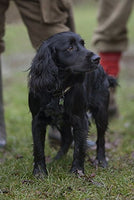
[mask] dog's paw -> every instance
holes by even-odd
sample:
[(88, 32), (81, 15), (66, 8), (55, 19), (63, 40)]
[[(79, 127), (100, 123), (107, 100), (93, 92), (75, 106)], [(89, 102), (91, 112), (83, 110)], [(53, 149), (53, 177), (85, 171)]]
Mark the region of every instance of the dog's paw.
[(108, 164), (108, 161), (107, 163), (106, 159), (101, 160), (97, 159), (95, 159), (93, 163), (94, 166), (97, 167), (98, 167), (98, 166), (103, 168), (107, 168)]
[(46, 168), (42, 168), (39, 164), (38, 167), (34, 167), (33, 171), (33, 175), (37, 178), (41, 179), (46, 177), (48, 174)]
[(84, 176), (84, 169), (80, 169), (76, 167), (72, 167), (70, 171), (70, 172), (75, 174), (81, 177)]

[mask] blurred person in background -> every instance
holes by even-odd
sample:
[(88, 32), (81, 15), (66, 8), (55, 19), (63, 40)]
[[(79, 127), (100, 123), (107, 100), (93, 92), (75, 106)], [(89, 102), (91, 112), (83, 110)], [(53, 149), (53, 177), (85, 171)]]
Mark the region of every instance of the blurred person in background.
[[(34, 48), (36, 49), (40, 46), (41, 42), (45, 40), (51, 36), (57, 33), (67, 31), (75, 31), (73, 15), (72, 9), (72, 5), (70, 0), (52, 0), (54, 1), (46, 0), (30, 0), (32, 1), (26, 0), (14, 0), (15, 3), (19, 11), (23, 21), (26, 26), (28, 31), (29, 37)], [(9, 7), (10, 0), (0, 0), (0, 147), (4, 147), (6, 144), (6, 131), (4, 115), (3, 100), (2, 82), (1, 61), (1, 53), (4, 52), (5, 48), (3, 38), (5, 34), (5, 14)]]
[[(122, 53), (126, 50), (128, 45), (127, 24), (130, 14), (132, 10), (134, 0), (98, 0), (99, 5), (98, 8), (98, 25), (95, 31), (94, 32), (92, 42), (94, 47), (97, 51), (99, 54), (101, 58), (101, 64), (106, 72), (110, 75), (114, 76), (115, 78), (119, 78), (120, 66), (120, 62)], [(119, 115), (118, 114), (118, 109), (115, 96), (116, 88), (110, 90), (109, 117), (110, 115), (110, 117)]]

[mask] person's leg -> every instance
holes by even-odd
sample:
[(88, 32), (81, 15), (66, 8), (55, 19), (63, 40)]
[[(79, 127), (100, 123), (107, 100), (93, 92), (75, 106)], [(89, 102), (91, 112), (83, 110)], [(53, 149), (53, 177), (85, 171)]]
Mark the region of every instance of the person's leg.
[(69, 31), (75, 32), (75, 25), (74, 20), (73, 9), (72, 4), (70, 0), (52, 0), (54, 1), (46, 0), (40, 0), (41, 5), (41, 9), (44, 22), (53, 25), (55, 22), (56, 26), (60, 23), (65, 25), (66, 26), (71, 30)]
[(95, 49), (99, 52), (122, 52), (126, 50), (128, 44), (127, 31), (127, 24), (132, 8), (133, 0), (111, 0), (113, 1), (105, 0), (99, 0), (98, 13), (98, 25), (94, 33), (92, 42)]
[[(31, 1), (15, 0), (15, 2), (19, 10), (23, 20), (27, 28), (30, 39), (34, 48), (37, 49), (43, 41), (47, 39), (51, 36), (57, 33), (71, 30), (71, 28), (66, 25), (68, 22), (68, 13), (65, 9), (64, 11), (64, 6), (67, 6), (61, 4), (62, 8), (60, 9), (59, 5), (56, 5), (60, 3), (60, 1), (55, 0), (51, 2), (52, 1), (44, 0), (34, 0), (33, 2)], [(70, 2), (68, 0), (66, 1)], [(55, 5), (55, 10), (54, 8)]]
[(3, 38), (5, 31), (5, 13), (9, 5), (9, 0), (2, 0), (4, 1), (0, 1), (0, 147), (4, 147), (6, 144), (6, 130), (5, 125), (4, 112), (3, 97), (2, 80), (1, 58), (1, 54), (4, 50), (5, 49), (4, 47), (4, 43)]
[[(110, 75), (114, 76), (116, 78), (120, 77), (119, 76), (120, 68), (120, 61), (122, 53), (122, 52), (126, 50), (128, 44), (127, 31), (127, 22), (131, 12), (132, 8), (133, 0), (111, 0), (113, 1), (105, 0), (99, 0), (98, 15), (98, 25), (94, 33), (93, 40), (92, 39), (93, 45), (98, 52), (101, 58), (101, 64), (106, 72)], [(117, 107), (115, 99), (115, 93), (116, 89), (110, 91), (110, 97), (109, 112), (110, 116), (111, 116), (118, 113)]]

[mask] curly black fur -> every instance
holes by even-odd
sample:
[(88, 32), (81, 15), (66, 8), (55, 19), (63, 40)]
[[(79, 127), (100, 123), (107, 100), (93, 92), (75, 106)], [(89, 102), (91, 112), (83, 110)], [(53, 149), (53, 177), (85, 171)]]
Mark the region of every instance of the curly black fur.
[[(84, 42), (79, 35), (71, 32), (63, 32), (53, 36), (43, 43), (39, 49), (32, 63), (29, 74), (29, 107), (32, 114), (32, 130), (34, 146), (34, 168), (33, 173), (36, 175), (47, 174), (44, 152), (44, 146), (46, 129), (47, 125), (51, 125), (57, 127), (61, 134), (62, 140), (60, 149), (56, 156), (57, 159), (66, 154), (73, 139), (74, 141), (74, 152), (73, 161), (71, 169), (71, 172), (84, 172), (84, 162), (86, 146), (86, 140), (88, 133), (89, 124), (88, 122), (87, 111), (91, 112), (96, 124), (97, 130), (97, 155), (96, 159), (98, 163), (104, 167), (106, 167), (107, 163), (105, 157), (105, 140), (104, 136), (108, 125), (108, 114), (109, 92), (109, 87), (113, 87), (116, 83), (114, 79), (106, 74), (99, 63), (99, 56), (88, 50), (84, 46)], [(62, 105), (60, 102), (62, 97)]]

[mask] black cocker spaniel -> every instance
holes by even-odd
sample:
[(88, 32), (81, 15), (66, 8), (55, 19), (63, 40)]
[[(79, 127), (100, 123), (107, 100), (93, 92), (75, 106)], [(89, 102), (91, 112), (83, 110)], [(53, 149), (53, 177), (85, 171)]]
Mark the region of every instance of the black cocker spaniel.
[(65, 154), (66, 154), (73, 139), (74, 141), (74, 152), (71, 172), (80, 173), (84, 173), (84, 162), (86, 146), (86, 141), (88, 133), (89, 124), (87, 115), (87, 111), (91, 112), (96, 124), (97, 130), (97, 153), (96, 160), (99, 165), (106, 167), (107, 165), (105, 154), (105, 134), (108, 124), (108, 114), (109, 92), (109, 87), (113, 87), (116, 84), (114, 79), (106, 74), (99, 63), (100, 57), (85, 48), (83, 39), (78, 35), (72, 32), (62, 32), (54, 35), (44, 42), (43, 43), (38, 50), (36, 55), (33, 60), (28, 77), (29, 81), (29, 107), (32, 114), (32, 131), (34, 147), (34, 167), (33, 171), (34, 175), (38, 175), (47, 174), (44, 151), (44, 147), (46, 130), (47, 125), (56, 126), (60, 132), (62, 141), (60, 149), (54, 159), (58, 159)]

